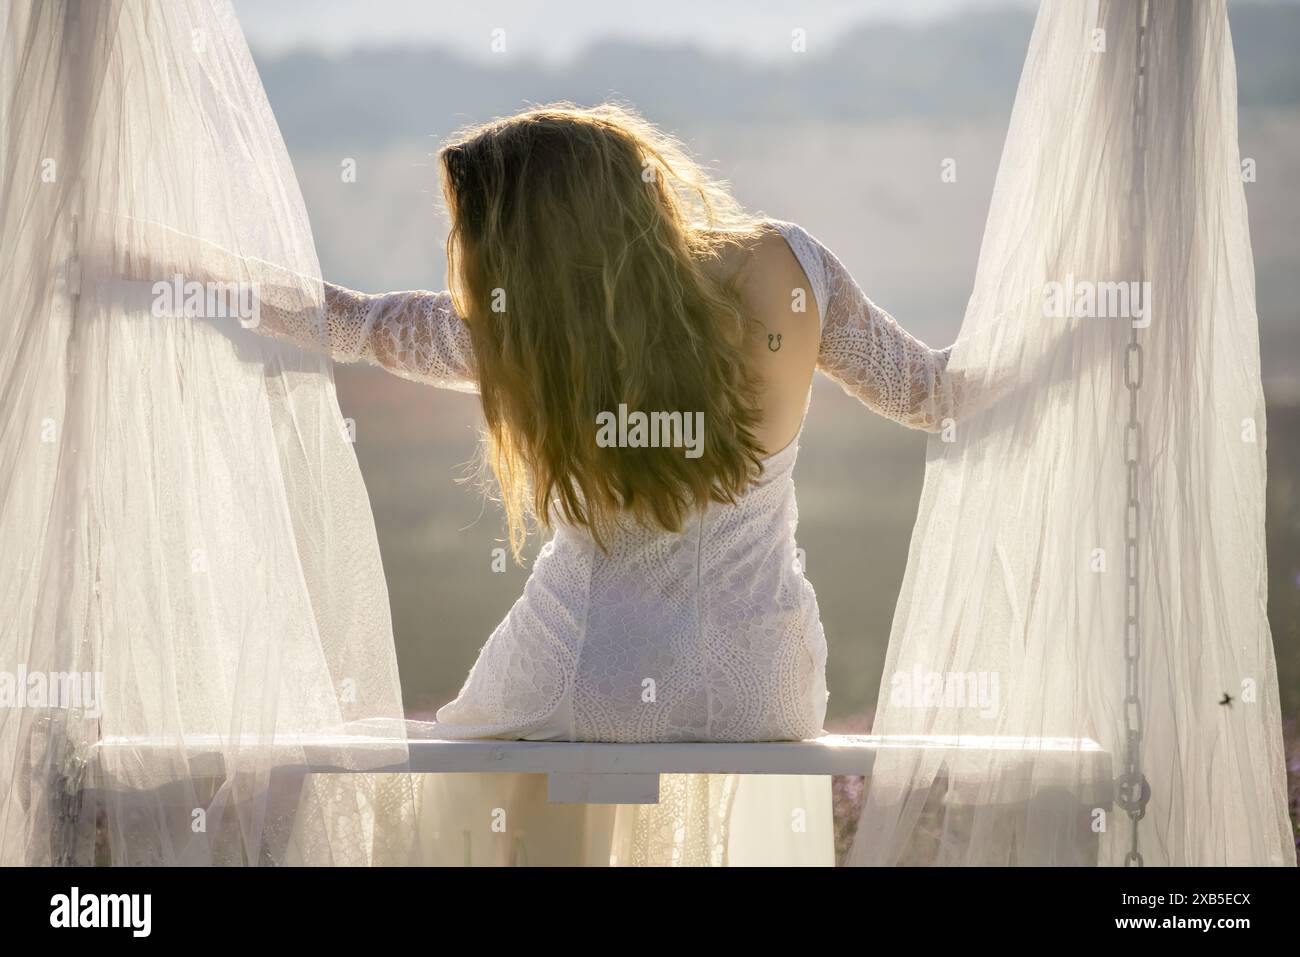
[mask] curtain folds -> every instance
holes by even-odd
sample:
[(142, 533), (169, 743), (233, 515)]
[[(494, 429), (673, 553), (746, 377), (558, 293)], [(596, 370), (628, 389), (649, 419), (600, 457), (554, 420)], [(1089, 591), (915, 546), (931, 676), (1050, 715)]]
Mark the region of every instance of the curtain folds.
[[(287, 154), (237, 22), (226, 2), (145, 3), (122, 0), (4, 1), (0, 6), (0, 302), (0, 539), (6, 546), (0, 565), (0, 679), (19, 700), (0, 711), (0, 863), (251, 864), (281, 862), (291, 845), (311, 848), (316, 860), (369, 860), (367, 834), (327, 834), (324, 821), (299, 812), (301, 779), (288, 772), (315, 746), (316, 757), (363, 769), (405, 762), (401, 701), (385, 583), (366, 493), (336, 400), (329, 362), (254, 334), (256, 294), (265, 285), (311, 324), (322, 324), (320, 274), (307, 217)], [(163, 301), (151, 281), (203, 275), (206, 255), (240, 264), (235, 295), (207, 299), (203, 318), (187, 317), (182, 297)], [(340, 775), (328, 785), (333, 806), (364, 808), (371, 800), (369, 775)], [(387, 732), (366, 731), (365, 746), (320, 750), (311, 735), (347, 741), (361, 719), (390, 719)]]
[[(970, 410), (930, 443), (924, 488), (894, 623), (873, 732), (1024, 739), (1001, 750), (881, 753), (850, 860), (870, 864), (1293, 864), (1274, 655), (1266, 612), (1264, 525), (1265, 429), (1251, 251), (1237, 145), (1235, 67), (1223, 1), (1043, 3), (1034, 30), (994, 191), (974, 288), (950, 367), (973, 383)], [(964, 687), (994, 689), (992, 707), (949, 692)], [(1084, 746), (1043, 740), (1093, 741), (1110, 757), (1107, 768)]]

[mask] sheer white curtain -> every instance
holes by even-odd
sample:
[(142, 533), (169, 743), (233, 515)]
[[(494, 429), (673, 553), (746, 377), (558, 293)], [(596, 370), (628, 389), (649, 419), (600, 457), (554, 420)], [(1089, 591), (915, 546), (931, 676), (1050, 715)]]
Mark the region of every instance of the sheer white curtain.
[[(380, 797), (369, 775), (341, 775), (300, 792), (278, 772), (303, 760), (302, 736), (357, 733), (360, 719), (390, 719), (368, 727), (368, 743), (314, 755), (353, 768), (404, 762), (401, 702), (385, 583), (367, 497), (337, 403), (329, 362), (253, 334), (239, 319), (156, 314), (153, 284), (122, 277), (204, 273), (204, 248), (241, 273), (222, 277), (269, 290), (308, 324), (321, 322), (319, 272), (307, 218), (286, 152), (238, 26), (225, 0), (149, 3), (126, 0), (6, 0), (0, 4), (0, 421), (0, 668), (20, 698), (0, 710), (0, 861), (7, 863), (262, 863), (286, 860), (363, 863), (400, 856), (411, 835), (394, 832), (389, 847), (365, 823), (380, 799), (393, 819), (411, 819), (410, 801), (391, 787)], [(221, 758), (191, 765), (200, 750)]]
[[(995, 188), (974, 290), (950, 367), (971, 383), (955, 428), (930, 440), (925, 483), (878, 703), (875, 733), (1026, 738), (1007, 750), (945, 748), (881, 753), (850, 857), (854, 863), (1023, 864), (1293, 864), (1274, 656), (1266, 613), (1264, 529), (1265, 429), (1251, 255), (1237, 143), (1235, 68), (1223, 1), (1043, 3), (1035, 27)], [(995, 707), (963, 707), (952, 682), (996, 690)], [(1111, 756), (1109, 770), (1069, 740), (1092, 739)], [(912, 674), (931, 682), (932, 696), (906, 694)], [(1056, 292), (1074, 306), (1053, 316)]]

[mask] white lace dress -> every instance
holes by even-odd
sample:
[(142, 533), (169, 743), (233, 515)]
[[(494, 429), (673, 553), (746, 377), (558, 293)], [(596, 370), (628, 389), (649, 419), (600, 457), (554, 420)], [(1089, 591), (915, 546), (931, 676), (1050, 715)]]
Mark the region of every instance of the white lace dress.
[[(765, 461), (761, 478), (734, 504), (713, 504), (679, 533), (635, 527), (612, 540), (603, 553), (585, 530), (561, 523), (541, 550), (521, 597), (488, 639), (457, 698), (438, 711), (436, 733), (440, 736), (629, 742), (799, 740), (820, 734), (826, 710), (826, 647), (815, 595), (796, 558), (797, 507), (792, 476), (799, 436)], [(945, 379), (946, 353), (925, 347), (867, 298), (833, 254), (798, 225), (773, 222), (797, 256), (819, 309), (822, 328), (818, 367), (874, 411), (914, 428), (936, 429), (950, 410), (952, 391)], [(476, 391), (470, 338), (447, 293), (409, 292), (372, 296), (327, 286), (330, 351), (340, 361), (369, 360), (409, 379), (464, 391)]]

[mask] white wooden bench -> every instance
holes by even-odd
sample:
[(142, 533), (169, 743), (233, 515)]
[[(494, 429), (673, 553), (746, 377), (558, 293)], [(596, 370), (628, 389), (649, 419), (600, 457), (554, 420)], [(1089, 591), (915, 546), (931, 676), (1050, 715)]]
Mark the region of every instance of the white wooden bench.
[[(308, 776), (359, 773), (405, 773), (428, 774), (497, 773), (546, 774), (549, 800), (555, 803), (658, 804), (660, 775), (695, 773), (802, 775), (871, 775), (877, 754), (892, 749), (942, 752), (933, 756), (968, 781), (1013, 770), (1018, 762), (993, 760), (995, 752), (1033, 751), (1034, 779), (1050, 777), (1051, 762), (1042, 763), (1043, 752), (1059, 754), (1062, 787), (1042, 779), (1027, 813), (1040, 822), (1051, 819), (1069, 856), (1056, 858), (1085, 866), (1097, 864), (1099, 843), (1095, 828), (1096, 809), (1113, 806), (1113, 781), (1110, 755), (1092, 740), (1057, 738), (829, 735), (802, 742), (736, 743), (618, 744), (484, 740), (450, 740), (411, 736), (404, 743), (390, 736), (310, 734), (277, 736), (270, 762), (272, 781), (267, 784), (278, 801), (291, 808)], [(215, 735), (186, 735), (183, 753), (172, 739), (146, 736), (109, 737), (86, 741), (56, 718), (31, 740), (33, 767), (62, 768), (54, 837), (56, 860), (71, 862), (75, 825), (85, 801), (89, 807), (111, 794), (153, 806), (218, 791), (227, 777), (227, 756), (241, 747), (263, 748), (256, 738), (241, 742)], [(114, 779), (114, 768), (139, 768), (150, 761), (152, 751), (161, 767), (175, 768), (182, 760), (189, 773), (181, 780), (143, 791), (127, 781)]]
[[(384, 764), (383, 754), (394, 751), (393, 738), (354, 736), (296, 735), (277, 737), (276, 746), (286, 749), (286, 761), (274, 764), (278, 773), (285, 775), (356, 773), (527, 773), (548, 775), (548, 799), (555, 803), (658, 804), (661, 774), (710, 773), (801, 775), (870, 775), (876, 754), (885, 749), (937, 749), (970, 759), (989, 751), (1079, 752), (1090, 765), (1088, 779), (1108, 782), (1111, 778), (1109, 754), (1090, 739), (990, 737), (827, 735), (803, 742), (624, 744), (408, 738), (409, 760)], [(172, 755), (175, 749), (168, 740), (146, 737), (102, 738), (87, 750), (93, 788), (114, 788), (102, 773), (108, 751), (121, 748), (139, 756), (153, 749)], [(223, 778), (228, 740), (214, 735), (186, 736), (186, 755), (193, 778)]]

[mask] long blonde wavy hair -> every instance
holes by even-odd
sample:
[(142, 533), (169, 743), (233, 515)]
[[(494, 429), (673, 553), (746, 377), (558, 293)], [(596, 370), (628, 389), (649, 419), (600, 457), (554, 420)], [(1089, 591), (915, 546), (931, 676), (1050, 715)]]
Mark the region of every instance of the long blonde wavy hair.
[[(733, 502), (759, 475), (763, 453), (754, 432), (759, 419), (758, 384), (743, 358), (744, 326), (733, 281), (706, 267), (727, 249), (758, 232), (758, 222), (745, 214), (722, 185), (703, 172), (680, 144), (629, 109), (607, 103), (590, 109), (555, 103), (462, 131), (438, 152), (451, 228), (447, 249), (452, 296), (471, 333), (486, 425), (483, 453), (501, 493), (513, 555), (520, 561), (530, 518), (550, 527), (552, 503), (566, 522), (587, 528), (602, 548), (626, 519), (674, 531), (710, 501)], [(699, 458), (687, 458), (679, 447), (603, 448), (597, 441), (597, 415), (620, 407), (647, 412), (702, 412), (706, 438)]]

